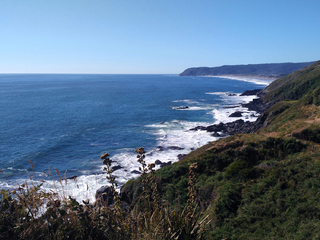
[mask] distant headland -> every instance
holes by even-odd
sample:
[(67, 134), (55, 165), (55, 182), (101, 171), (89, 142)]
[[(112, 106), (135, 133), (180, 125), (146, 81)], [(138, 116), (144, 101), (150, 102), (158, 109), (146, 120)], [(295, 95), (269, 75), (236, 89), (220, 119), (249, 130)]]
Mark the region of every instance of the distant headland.
[(180, 76), (237, 76), (250, 77), (271, 78), (276, 79), (291, 73), (295, 71), (300, 70), (316, 61), (311, 62), (291, 63), (277, 63), (259, 64), (237, 65), (227, 65), (216, 67), (198, 67), (188, 68), (178, 75)]

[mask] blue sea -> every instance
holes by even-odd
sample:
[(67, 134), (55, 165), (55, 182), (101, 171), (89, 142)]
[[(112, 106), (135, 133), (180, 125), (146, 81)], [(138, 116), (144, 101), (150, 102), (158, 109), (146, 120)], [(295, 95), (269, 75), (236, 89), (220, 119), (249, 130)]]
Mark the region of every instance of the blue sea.
[[(191, 128), (198, 126), (207, 126), (215, 123), (233, 121), (240, 118), (229, 118), (230, 113), (238, 110), (244, 112), (242, 119), (249, 121), (255, 121), (258, 115), (240, 106), (240, 103), (251, 101), (256, 96), (238, 96), (246, 90), (264, 88), (271, 82), (267, 80), (242, 78), (200, 77), (182, 77), (175, 75), (130, 75), (40, 74), (0, 74), (0, 171), (0, 188), (14, 188), (26, 182), (30, 184), (39, 184), (40, 180), (44, 180), (43, 190), (54, 190), (66, 195), (71, 195), (80, 200), (88, 198), (94, 201), (95, 190), (107, 183), (100, 158), (101, 153), (109, 152), (114, 166), (122, 167), (114, 172), (120, 187), (128, 180), (140, 176), (132, 171), (139, 168), (134, 150), (143, 146), (147, 153), (146, 162), (158, 160), (172, 163), (178, 161), (178, 155), (186, 154), (207, 143), (219, 139), (204, 131), (190, 131)], [(57, 169), (63, 177), (76, 178), (60, 184), (57, 175)]]

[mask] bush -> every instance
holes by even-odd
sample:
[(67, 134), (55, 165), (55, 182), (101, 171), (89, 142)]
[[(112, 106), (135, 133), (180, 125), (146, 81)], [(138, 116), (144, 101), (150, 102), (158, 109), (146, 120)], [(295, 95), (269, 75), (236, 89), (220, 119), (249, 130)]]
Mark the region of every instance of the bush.
[(227, 178), (233, 178), (235, 179), (246, 180), (254, 177), (255, 170), (250, 165), (247, 161), (241, 160), (236, 160), (236, 161), (230, 164), (225, 170), (225, 174)]

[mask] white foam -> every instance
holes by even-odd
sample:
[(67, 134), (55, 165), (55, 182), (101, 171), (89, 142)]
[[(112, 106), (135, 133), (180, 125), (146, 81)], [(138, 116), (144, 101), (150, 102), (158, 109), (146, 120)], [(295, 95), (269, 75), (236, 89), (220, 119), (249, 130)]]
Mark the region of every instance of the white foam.
[[(101, 186), (108, 185), (107, 179), (106, 178), (106, 174), (102, 174), (98, 175), (83, 175), (76, 178), (76, 180), (72, 179), (67, 179), (67, 185), (64, 179), (60, 182), (58, 177), (54, 175), (54, 181), (52, 178), (48, 180), (40, 180), (42, 181), (36, 180), (24, 179), (14, 180), (10, 182), (0, 182), (0, 189), (14, 189), (18, 188), (22, 184), (26, 184), (29, 188), (33, 185), (36, 186), (42, 184), (41, 190), (50, 193), (58, 193), (59, 198), (67, 198), (71, 196), (76, 199), (80, 203), (82, 203), (82, 200), (89, 199), (91, 203), (95, 202), (95, 198), (96, 190), (100, 188)], [(36, 173), (38, 179), (40, 174), (41, 173)], [(44, 179), (44, 177), (41, 178)]]
[(187, 99), (183, 100), (175, 100), (172, 102), (180, 102), (191, 103), (195, 104), (193, 103), (198, 103), (198, 102), (193, 100)]
[(208, 77), (225, 78), (233, 80), (248, 82), (250, 82), (259, 85), (264, 85), (266, 86), (270, 84), (275, 79), (270, 79), (254, 78), (247, 77), (235, 76), (205, 76)]
[[(212, 113), (218, 124), (219, 123), (221, 122), (224, 123), (235, 121), (241, 119), (245, 121), (252, 121), (250, 122), (256, 121), (259, 115), (254, 111), (248, 111), (248, 109), (240, 106), (230, 109), (229, 108), (223, 109), (216, 109), (212, 111)], [(242, 112), (242, 117), (229, 117), (231, 114), (235, 112), (236, 111)]]
[(207, 110), (212, 109), (212, 107), (208, 106), (186, 106), (188, 107), (184, 106), (180, 106), (176, 107), (172, 107), (172, 109), (184, 111), (192, 111)]

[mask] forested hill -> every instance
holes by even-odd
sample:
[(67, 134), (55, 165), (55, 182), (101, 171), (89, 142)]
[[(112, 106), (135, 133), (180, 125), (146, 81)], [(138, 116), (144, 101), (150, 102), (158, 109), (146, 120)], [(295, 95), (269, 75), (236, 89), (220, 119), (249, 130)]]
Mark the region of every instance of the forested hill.
[(249, 76), (247, 75), (266, 77), (278, 78), (284, 76), (293, 72), (301, 69), (315, 62), (303, 62), (301, 63), (279, 63), (259, 64), (237, 65), (226, 65), (218, 67), (200, 67), (188, 68), (178, 75), (181, 76), (213, 76), (230, 75)]

